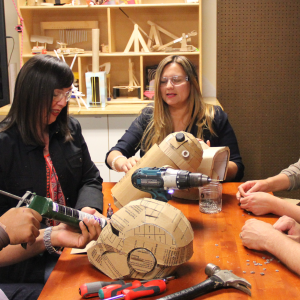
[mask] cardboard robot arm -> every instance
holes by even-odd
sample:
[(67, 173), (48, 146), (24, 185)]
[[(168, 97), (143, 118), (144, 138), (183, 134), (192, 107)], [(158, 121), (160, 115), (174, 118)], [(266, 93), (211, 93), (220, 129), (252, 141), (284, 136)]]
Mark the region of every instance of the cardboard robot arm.
[[(151, 194), (135, 189), (131, 182), (131, 178), (133, 174), (137, 169), (147, 167), (151, 168), (156, 167), (158, 168), (167, 165), (174, 169), (184, 170), (195, 173), (198, 172), (213, 178), (221, 180), (225, 178), (214, 173), (225, 176), (227, 171), (229, 155), (229, 147), (220, 147), (216, 153), (210, 151), (215, 147), (210, 147), (208, 158), (205, 158), (208, 162), (203, 171), (199, 171), (204, 155), (204, 151), (199, 140), (189, 133), (183, 132), (178, 132), (168, 135), (158, 146), (157, 144), (153, 145), (150, 149), (130, 171), (113, 187), (112, 192), (115, 202), (115, 204), (119, 209), (131, 201), (145, 197), (150, 197)], [(182, 190), (174, 193), (174, 197), (179, 197), (177, 192), (180, 192), (180, 198), (187, 199), (191, 199), (186, 191)], [(218, 172), (215, 171), (214, 164), (217, 161)], [(217, 155), (223, 151), (227, 153), (220, 156)], [(215, 160), (216, 155), (221, 159)]]

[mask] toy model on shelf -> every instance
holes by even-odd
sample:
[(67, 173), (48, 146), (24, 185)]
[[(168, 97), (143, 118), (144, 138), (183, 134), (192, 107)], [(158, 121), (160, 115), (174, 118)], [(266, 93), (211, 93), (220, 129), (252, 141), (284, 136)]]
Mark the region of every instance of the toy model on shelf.
[[(123, 12), (133, 23), (135, 23), (133, 32), (130, 38), (124, 51), (124, 53), (128, 53), (132, 46), (134, 45), (134, 53), (140, 52), (140, 43), (142, 47), (141, 52), (153, 52), (166, 51), (164, 52), (178, 51), (192, 52), (197, 51), (197, 48), (191, 45), (188, 45), (188, 42), (191, 42), (191, 37), (197, 35), (197, 32), (194, 30), (188, 34), (182, 33), (182, 37), (179, 37), (166, 30), (153, 22), (149, 21), (147, 23), (151, 26), (149, 36), (144, 32), (138, 24), (137, 24), (131, 19)], [(164, 44), (163, 45), (160, 33), (163, 33), (173, 39), (171, 42)], [(170, 46), (177, 43), (181, 43), (181, 48), (173, 48), (168, 46)], [(148, 38), (147, 45), (144, 39), (141, 34), (142, 33)]]
[(129, 85), (127, 86), (114, 86), (113, 89), (113, 99), (115, 99), (119, 96), (120, 96), (119, 90), (122, 89), (127, 89), (129, 93), (130, 91), (131, 93), (134, 89), (138, 89), (138, 98), (141, 99), (141, 88), (138, 81), (133, 72), (134, 67), (134, 63), (129, 59), (129, 70), (128, 68), (129, 74)]
[[(53, 42), (53, 38), (51, 37), (44, 36), (32, 35), (30, 39), (31, 42), (36, 42), (36, 44), (32, 49), (32, 54), (46, 54), (47, 52), (46, 44), (52, 44)], [(42, 46), (38, 44), (40, 43), (44, 43), (44, 45)]]
[(67, 48), (67, 43), (58, 42), (56, 43), (60, 45), (60, 48), (56, 50), (59, 55), (61, 53), (65, 55), (74, 54), (84, 54), (84, 49), (76, 48)]
[[(151, 28), (152, 32), (150, 32), (150, 36), (153, 35), (157, 45), (153, 45), (150, 49), (152, 51), (197, 51), (195, 46), (189, 45), (186, 43), (191, 41), (191, 36), (195, 36), (197, 35), (197, 31), (193, 30), (193, 31), (187, 34), (183, 33), (181, 37), (172, 36), (173, 38), (175, 37), (175, 39), (167, 44), (161, 45), (161, 40), (157, 26), (154, 23), (150, 22), (152, 23)], [(181, 47), (176, 49), (174, 48), (168, 46), (170, 46), (177, 43), (181, 43)], [(165, 30), (164, 29), (163, 33), (168, 33), (168, 36), (171, 36), (171, 34)], [(152, 43), (150, 42), (148, 41), (148, 43)], [(161, 27), (158, 28), (162, 29)]]
[[(162, 45), (153, 45), (151, 49), (151, 51), (196, 51), (196, 47), (195, 47), (186, 43), (191, 41), (190, 37), (192, 36), (196, 36), (197, 34), (197, 32), (195, 30), (187, 34), (183, 33), (182, 36), (182, 37), (174, 39), (174, 40), (166, 44)], [(181, 43), (181, 47), (179, 48), (173, 49), (172, 47), (168, 47), (179, 42)]]
[(133, 32), (130, 38), (124, 51), (126, 53), (128, 53), (132, 46), (133, 44), (134, 46), (134, 52), (139, 52), (139, 42), (142, 46), (142, 50), (143, 48), (144, 52), (150, 52), (145, 41), (140, 32), (139, 26), (136, 24), (135, 23)]

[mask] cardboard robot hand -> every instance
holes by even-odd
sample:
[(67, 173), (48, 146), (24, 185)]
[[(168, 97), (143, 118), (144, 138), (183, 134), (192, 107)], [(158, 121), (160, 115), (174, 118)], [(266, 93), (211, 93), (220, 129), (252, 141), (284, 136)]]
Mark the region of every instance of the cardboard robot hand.
[[(154, 144), (141, 159), (112, 189), (112, 193), (115, 204), (119, 209), (131, 201), (145, 197), (152, 197), (149, 193), (143, 192), (135, 188), (131, 182), (131, 177), (135, 170), (146, 167), (159, 167), (168, 166), (174, 169), (186, 170), (190, 172), (195, 172), (202, 173), (214, 179), (223, 180), (226, 176), (229, 158), (229, 147), (209, 147), (189, 133), (183, 132), (177, 132), (169, 135), (158, 145)], [(188, 190), (176, 190), (173, 196), (179, 198), (197, 200), (199, 199), (199, 192), (197, 188), (192, 188)]]
[(172, 273), (177, 267), (191, 258), (193, 253), (193, 241), (194, 235), (190, 223), (180, 210), (164, 202), (148, 198), (143, 198), (129, 203), (121, 209), (112, 215), (111, 221), (102, 231), (97, 241), (91, 243), (87, 251), (89, 261), (97, 268), (112, 279), (129, 278), (150, 279), (166, 277)]

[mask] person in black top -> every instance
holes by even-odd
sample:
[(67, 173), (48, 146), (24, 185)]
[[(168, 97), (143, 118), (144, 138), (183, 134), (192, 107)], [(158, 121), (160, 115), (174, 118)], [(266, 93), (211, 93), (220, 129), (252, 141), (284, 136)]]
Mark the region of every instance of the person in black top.
[[(27, 61), (21, 69), (17, 77), (13, 102), (7, 117), (0, 124), (0, 189), (15, 195), (22, 197), (26, 191), (31, 191), (42, 197), (49, 197), (55, 202), (91, 213), (100, 214), (103, 208), (102, 179), (97, 168), (91, 160), (87, 146), (82, 135), (79, 122), (75, 119), (68, 116), (68, 102), (72, 94), (73, 73), (67, 64), (55, 57), (47, 55), (37, 55)], [(69, 247), (84, 248), (87, 243), (98, 238), (101, 228), (97, 222), (85, 219), (85, 226), (81, 221), (79, 231), (64, 224), (46, 223), (47, 229), (40, 229), (40, 233), (33, 245), (28, 245), (26, 250), (19, 245), (7, 245), (0, 253), (0, 287), (10, 299), (36, 299), (57, 257), (53, 261), (51, 268), (48, 261), (52, 261), (50, 253), (56, 255), (56, 247)], [(9, 209), (16, 206), (17, 200), (0, 194), (0, 216), (4, 215)]]
[(203, 140), (210, 146), (216, 147), (221, 146), (228, 146), (230, 149), (230, 160), (228, 166), (226, 181), (239, 181), (243, 178), (244, 170), (244, 166), (239, 151), (237, 140), (234, 132), (228, 120), (227, 114), (218, 106), (209, 105), (204, 102), (201, 94), (196, 70), (192, 63), (186, 57), (174, 55), (175, 56), (169, 56), (162, 60), (157, 68), (155, 80), (155, 96), (154, 105), (147, 106), (141, 113), (118, 142), (116, 146), (112, 147), (106, 156), (106, 165), (118, 172), (126, 172), (132, 168), (139, 159), (133, 155), (140, 149), (141, 156), (156, 143), (158, 144), (163, 141), (166, 136), (173, 132), (184, 131), (191, 133), (199, 139)]

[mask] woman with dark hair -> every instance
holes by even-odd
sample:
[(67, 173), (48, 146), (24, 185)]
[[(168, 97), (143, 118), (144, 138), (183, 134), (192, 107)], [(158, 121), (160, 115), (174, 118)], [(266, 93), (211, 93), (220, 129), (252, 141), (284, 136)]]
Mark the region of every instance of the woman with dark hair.
[[(101, 213), (103, 206), (102, 179), (97, 168), (91, 160), (87, 146), (82, 135), (79, 122), (75, 119), (68, 116), (68, 102), (71, 97), (73, 78), (72, 71), (66, 63), (55, 57), (47, 55), (37, 55), (26, 62), (19, 72), (16, 82), (14, 99), (10, 110), (6, 118), (0, 123), (0, 189), (21, 197), (28, 191), (33, 192), (40, 196), (51, 198), (55, 202), (91, 213)], [(85, 219), (85, 225), (81, 222), (79, 231), (53, 221), (46, 221), (47, 228), (40, 230), (40, 234), (34, 243), (25, 250), (21, 246), (9, 245), (0, 252), (0, 288), (10, 295), (10, 299), (18, 299), (16, 293), (17, 289), (11, 284), (16, 282), (19, 289), (23, 283), (43, 284), (45, 272), (48, 268), (49, 256), (45, 250), (52, 254), (56, 252), (54, 247), (84, 247), (90, 240), (98, 238), (101, 230), (100, 226), (93, 221)], [(0, 195), (0, 216), (17, 204), (14, 199)], [(37, 299), (31, 292), (28, 299)], [(27, 299), (24, 294), (19, 299)]]
[(147, 151), (156, 143), (158, 144), (163, 141), (166, 136), (173, 132), (182, 131), (189, 132), (199, 139), (203, 140), (210, 146), (216, 147), (221, 146), (227, 146), (231, 149), (226, 181), (240, 181), (244, 173), (244, 166), (240, 155), (237, 141), (233, 130), (228, 120), (227, 115), (220, 107), (207, 104), (203, 101), (201, 93), (196, 69), (190, 60), (183, 56), (172, 55), (165, 58), (161, 61), (157, 69), (155, 77), (155, 91), (154, 106), (150, 106), (146, 107), (114, 147), (110, 149), (106, 156), (106, 163), (108, 167), (120, 172), (126, 172), (132, 168), (139, 159), (133, 155), (141, 148), (141, 157)]

